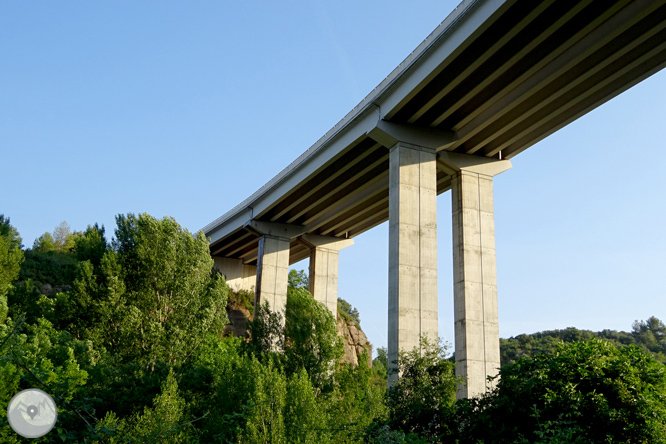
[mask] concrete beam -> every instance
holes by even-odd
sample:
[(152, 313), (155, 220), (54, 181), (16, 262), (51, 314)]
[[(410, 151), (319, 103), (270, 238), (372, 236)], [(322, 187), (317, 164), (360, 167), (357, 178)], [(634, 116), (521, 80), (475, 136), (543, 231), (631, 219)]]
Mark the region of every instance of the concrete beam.
[(328, 236), (321, 236), (306, 234), (299, 238), (299, 241), (310, 249), (309, 280), (309, 289), (312, 294), (314, 299), (324, 304), (330, 310), (334, 317), (337, 317), (338, 278), (339, 251), (354, 244), (353, 239), (344, 239)]
[(453, 249), (454, 280), (455, 353), (456, 363), (456, 375), (466, 377), (467, 383), (458, 388), (457, 398), (465, 398), (480, 395), (493, 388), (486, 378), (498, 375), (500, 363), (497, 290), (492, 177), (511, 167), (508, 161), (477, 161), (468, 155), (451, 155), (447, 153), (446, 159), (451, 167), (459, 170), (452, 175)]
[(454, 153), (444, 151), (437, 154), (437, 161), (441, 168), (450, 175), (463, 171), (484, 175), (492, 177), (510, 169), (513, 166), (509, 160), (501, 160), (479, 156)]
[(227, 283), (231, 289), (237, 292), (241, 290), (252, 291), (254, 290), (256, 283), (257, 266), (254, 266), (245, 264), (242, 259), (219, 257), (213, 257), (214, 261), (214, 267), (224, 275)]
[(244, 228), (260, 237), (265, 235), (279, 237), (287, 239), (291, 239), (299, 236), (305, 232), (305, 227), (299, 225), (287, 224), (254, 220), (250, 220), (245, 223)]
[(432, 149), (436, 151), (440, 151), (453, 144), (457, 139), (457, 135), (452, 131), (444, 131), (432, 128), (428, 128), (392, 123), (384, 120), (380, 120), (373, 129), (368, 132), (368, 136), (374, 140), (389, 148), (394, 146), (400, 142)]
[[(436, 153), (435, 149), (399, 143), (391, 148), (390, 157), (389, 202), (389, 303), (388, 326), (388, 356), (390, 368), (393, 368), (399, 351), (410, 351), (419, 346), (419, 338), (423, 335), (436, 342), (438, 336), (437, 273), (437, 225), (436, 210), (437, 182)], [(389, 385), (398, 377), (393, 374), (389, 379)]]
[(324, 236), (308, 234), (304, 234), (297, 239), (310, 249), (319, 248), (338, 251), (355, 244), (353, 239), (347, 239), (330, 236)]

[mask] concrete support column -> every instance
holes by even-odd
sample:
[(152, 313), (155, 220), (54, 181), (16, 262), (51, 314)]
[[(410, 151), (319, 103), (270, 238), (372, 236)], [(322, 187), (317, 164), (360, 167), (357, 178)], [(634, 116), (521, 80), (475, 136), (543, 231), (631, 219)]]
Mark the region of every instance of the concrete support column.
[(310, 290), (315, 300), (322, 303), (328, 307), (334, 317), (337, 317), (338, 274), (339, 252), (340, 250), (354, 244), (353, 239), (342, 239), (334, 237), (310, 235), (306, 234), (300, 237), (300, 241), (310, 249), (309, 280)]
[(492, 388), (486, 377), (497, 375), (500, 364), (495, 247), (492, 177), (479, 174), (462, 171), (455, 174), (452, 179), (454, 297), (456, 374), (467, 378), (467, 384), (459, 388), (458, 397), (472, 397), (483, 393)]
[[(391, 148), (390, 155), (389, 202), (389, 303), (388, 326), (388, 356), (390, 368), (396, 359), (399, 351), (410, 351), (419, 346), (419, 337), (423, 335), (436, 342), (438, 336), (437, 269), (436, 182), (436, 150), (400, 142)], [(389, 384), (398, 376), (394, 375), (389, 378)]]
[(286, 238), (268, 235), (263, 235), (259, 241), (258, 257), (255, 292), (255, 316), (257, 312), (257, 308), (267, 302), (271, 312), (283, 312), (286, 306), (288, 279), (289, 256), (290, 246), (290, 239)]
[(462, 155), (443, 154), (447, 166), (453, 167), (452, 176), (453, 248), (454, 282), (455, 353), (456, 365), (456, 375), (466, 378), (466, 384), (459, 386), (457, 394), (458, 399), (480, 395), (491, 389), (492, 385), (488, 380), (488, 376), (497, 376), (500, 363), (497, 286), (495, 247), (493, 189), (493, 176), (511, 168), (510, 162)]
[(291, 239), (303, 234), (303, 227), (293, 225), (251, 220), (245, 224), (245, 229), (259, 236), (257, 267), (255, 291), (255, 316), (258, 307), (267, 302), (271, 311), (282, 313), (286, 306), (288, 279), (288, 273)]
[(256, 273), (257, 267), (255, 266), (244, 264), (242, 259), (219, 257), (214, 257), (214, 267), (224, 275), (227, 283), (231, 289), (237, 292), (241, 290), (254, 291), (256, 280)]

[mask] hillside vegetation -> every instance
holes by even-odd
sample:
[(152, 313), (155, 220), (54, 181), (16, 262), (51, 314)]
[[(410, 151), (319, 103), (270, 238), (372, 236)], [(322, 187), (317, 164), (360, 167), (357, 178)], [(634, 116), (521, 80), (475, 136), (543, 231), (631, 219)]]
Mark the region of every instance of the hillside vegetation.
[[(304, 272), (292, 272), (285, 312), (271, 313), (262, 306), (241, 335), (229, 334), (227, 307), (249, 312), (252, 303), (250, 294), (230, 293), (223, 276), (213, 270), (207, 242), (202, 233), (191, 234), (171, 218), (156, 219), (146, 214), (117, 216), (112, 240), (101, 226), (92, 225), (82, 232), (72, 232), (65, 223), (44, 234), (27, 250), (9, 219), (0, 215), (0, 404), (5, 405), (19, 390), (38, 387), (55, 397), (59, 419), (51, 433), (29, 442), (180, 443), (553, 443), (666, 443), (666, 368), (663, 363), (665, 325), (655, 317), (636, 322), (632, 332), (586, 332), (572, 329), (521, 336), (502, 341), (503, 366), (496, 389), (484, 397), (456, 402), (455, 367), (442, 343), (422, 343), (422, 353), (402, 353), (392, 369), (402, 376), (390, 390), (385, 389), (388, 366), (383, 348), (371, 368), (367, 357), (352, 365), (342, 360), (344, 347), (332, 314), (309, 294)], [(339, 302), (340, 322), (354, 329), (360, 328), (360, 315), (349, 303)], [(0, 409), (0, 443), (27, 442), (8, 427), (5, 407)]]
[(609, 342), (620, 348), (627, 346), (635, 346), (651, 356), (662, 364), (666, 364), (666, 325), (660, 320), (653, 316), (644, 321), (634, 321), (631, 332), (618, 331), (605, 329), (599, 332), (594, 332), (587, 330), (581, 330), (571, 327), (565, 329), (547, 331), (531, 334), (523, 334), (512, 338), (500, 340), (501, 360), (502, 365), (514, 364), (517, 359), (544, 353), (551, 355), (562, 341), (567, 343), (581, 341), (587, 341), (593, 338), (601, 339)]

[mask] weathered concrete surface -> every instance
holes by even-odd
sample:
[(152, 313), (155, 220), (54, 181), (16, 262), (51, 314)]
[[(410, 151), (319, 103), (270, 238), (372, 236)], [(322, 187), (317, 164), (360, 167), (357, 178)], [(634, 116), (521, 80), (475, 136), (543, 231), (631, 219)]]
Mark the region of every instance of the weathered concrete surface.
[(344, 248), (353, 245), (354, 241), (350, 239), (341, 239), (333, 237), (310, 235), (304, 235), (299, 238), (300, 242), (307, 246), (310, 250), (309, 275), (309, 290), (315, 299), (319, 302), (323, 303), (332, 313), (337, 318), (338, 278), (339, 251)]
[(410, 351), (419, 345), (421, 334), (435, 341), (438, 335), (437, 276), (436, 167), (436, 150), (403, 143), (398, 143), (390, 150), (389, 202), (389, 303), (388, 326), (388, 357), (390, 367), (395, 360), (399, 350)]
[(214, 257), (214, 267), (224, 275), (230, 288), (237, 292), (243, 290), (252, 291), (256, 284), (256, 279), (257, 267), (255, 266), (244, 264), (242, 259)]
[(259, 306), (267, 302), (271, 312), (283, 313), (286, 306), (288, 278), (290, 239), (268, 235), (263, 235), (259, 241), (259, 247), (257, 271), (255, 291), (255, 315)]
[(467, 378), (467, 384), (459, 387), (457, 394), (458, 398), (472, 397), (483, 393), (492, 388), (487, 376), (497, 376), (500, 365), (496, 264), (495, 249), (493, 192), (493, 175), (500, 173), (511, 167), (509, 161), (476, 160), (470, 156), (450, 155), (445, 159), (449, 167), (459, 170), (452, 175), (453, 249), (454, 281), (455, 353), (456, 361), (456, 375)]

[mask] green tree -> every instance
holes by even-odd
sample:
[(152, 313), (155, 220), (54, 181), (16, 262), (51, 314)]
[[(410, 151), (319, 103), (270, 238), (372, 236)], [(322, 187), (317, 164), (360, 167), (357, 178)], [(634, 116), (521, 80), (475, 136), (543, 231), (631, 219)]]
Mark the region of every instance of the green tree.
[(586, 342), (561, 343), (553, 354), (542, 354), (520, 359), (513, 365), (501, 367), (498, 385), (493, 392), (483, 397), (460, 402), (461, 443), (476, 443), (482, 440), (495, 443), (606, 443), (610, 442), (633, 443), (666, 443), (666, 368), (634, 346), (618, 348), (608, 342), (593, 338)]
[(98, 226), (98, 223), (87, 227), (85, 231), (73, 234), (73, 241), (74, 245), (73, 250), (76, 256), (79, 261), (90, 261), (95, 268), (99, 268), (104, 254), (108, 251), (109, 247), (105, 237), (105, 231), (104, 226)]
[(302, 368), (306, 370), (311, 379), (314, 386), (319, 389), (330, 389), (331, 380), (330, 376), (337, 360), (341, 357), (343, 352), (342, 343), (337, 334), (336, 322), (331, 312), (322, 304), (315, 300), (309, 292), (303, 288), (292, 288), (288, 289), (285, 319), (285, 357), (287, 371), (292, 375)]
[(249, 341), (243, 345), (245, 350), (251, 355), (261, 360), (266, 357), (275, 352), (280, 353), (284, 351), (284, 314), (279, 312), (274, 312), (270, 310), (267, 301), (264, 304), (257, 307), (253, 320), (248, 322)]
[(22, 248), (22, 241), (17, 230), (10, 223), (10, 218), (6, 217), (2, 214), (0, 214), (0, 237), (4, 237), (9, 240), (11, 248)]
[(51, 233), (47, 232), (38, 237), (34, 242), (32, 250), (36, 252), (45, 253), (55, 251), (55, 242)]
[(386, 379), (388, 375), (388, 355), (386, 347), (379, 347), (377, 350), (377, 357), (373, 361), (373, 368), (378, 374), (382, 379)]
[(330, 435), (328, 431), (330, 424), (322, 403), (317, 401), (316, 392), (305, 370), (301, 370), (288, 378), (284, 418), (286, 435), (289, 443), (300, 444), (323, 444), (330, 441)]
[(55, 251), (62, 252), (68, 252), (72, 250), (74, 246), (74, 233), (72, 233), (69, 225), (66, 221), (62, 221), (61, 223), (57, 225), (53, 232), (53, 239), (54, 243)]
[(360, 316), (358, 310), (345, 300), (341, 298), (338, 298), (338, 304), (337, 302), (338, 312), (343, 319), (348, 322), (351, 321), (355, 322), (360, 329)]
[(46, 232), (37, 239), (35, 241), (33, 245), (33, 251), (44, 253), (53, 251), (61, 253), (70, 252), (74, 247), (75, 233), (72, 233), (69, 225), (65, 220), (55, 227), (53, 233)]
[[(53, 396), (58, 406), (58, 427), (66, 434), (69, 429), (72, 439), (93, 434), (87, 428), (85, 423), (91, 410), (86, 404), (84, 387), (88, 379), (88, 374), (82, 367), (91, 365), (99, 359), (99, 353), (91, 343), (77, 340), (66, 332), (55, 329), (51, 323), (44, 319), (39, 319), (35, 324), (27, 325), (20, 321), (15, 325), (12, 320), (8, 322), (7, 328), (0, 328), (0, 402), (4, 405), (8, 405), (10, 398), (20, 390), (35, 387), (42, 389)], [(1, 409), (0, 414), (0, 442), (14, 442), (12, 438), (16, 436), (6, 425), (6, 409)], [(50, 437), (43, 438), (42, 442), (48, 442), (58, 436), (55, 431)]]
[(288, 288), (295, 289), (302, 289), (309, 290), (309, 278), (305, 271), (301, 270), (297, 271), (298, 270), (290, 269), (288, 276)]
[(227, 320), (225, 309), (228, 289), (222, 276), (212, 271), (213, 261), (210, 256), (208, 243), (202, 232), (192, 235), (172, 218), (156, 219), (144, 213), (137, 216), (132, 214), (116, 216), (117, 226), (113, 243), (114, 251), (108, 251), (102, 261), (106, 272), (107, 298), (99, 309), (108, 313), (107, 323), (114, 324), (123, 342), (114, 341), (113, 337), (106, 336), (106, 343), (111, 345), (126, 358), (144, 360), (153, 365), (159, 360), (171, 365), (180, 364), (190, 356), (209, 332), (221, 332)]
[(247, 399), (246, 416), (246, 422), (239, 435), (238, 442), (252, 444), (272, 443), (276, 444), (288, 442), (285, 432), (284, 418), (287, 388), (286, 375), (282, 372), (269, 361), (264, 366), (252, 358), (254, 364), (249, 367), (252, 387)]
[(632, 332), (617, 331), (606, 329), (599, 332), (595, 332), (569, 327), (565, 329), (545, 331), (531, 334), (524, 334), (508, 339), (500, 339), (501, 365), (514, 364), (521, 357), (530, 357), (541, 353), (550, 354), (554, 353), (560, 342), (586, 341), (595, 337), (609, 341), (618, 346), (636, 345), (661, 363), (666, 364), (666, 330), (662, 321), (653, 316), (646, 321), (634, 321)]
[(136, 415), (130, 422), (130, 426), (125, 430), (121, 430), (121, 434), (138, 442), (173, 443), (191, 443), (192, 435), (191, 425), (186, 419), (185, 414), (186, 402), (180, 395), (174, 371), (171, 368), (161, 389), (161, 393), (154, 399), (152, 408), (145, 407), (141, 415)]
[(359, 363), (357, 367), (346, 363), (339, 365), (334, 376), (335, 380), (335, 390), (327, 398), (329, 418), (329, 428), (333, 430), (333, 440), (337, 443), (363, 442), (362, 439), (373, 422), (382, 423), (386, 420), (386, 407), (385, 403), (386, 385), (376, 385), (376, 375), (373, 368), (368, 367), (368, 360), (365, 353), (359, 357)]
[(392, 428), (400, 430), (406, 433), (417, 433), (435, 439), (454, 434), (454, 429), (451, 425), (451, 420), (454, 416), (455, 394), (459, 380), (455, 375), (455, 367), (453, 363), (446, 359), (446, 348), (441, 342), (431, 343), (424, 336), (420, 340), (420, 347), (408, 352), (400, 352), (398, 357), (397, 366), (390, 372), (398, 372), (400, 376), (387, 391), (387, 405), (389, 413), (389, 424)]
[(4, 322), (8, 314), (7, 293), (10, 289), (13, 282), (18, 278), (20, 270), (20, 266), (24, 259), (24, 255), (21, 249), (21, 240), (15, 228), (11, 226), (9, 218), (5, 218), (4, 215), (0, 215), (0, 323)]

